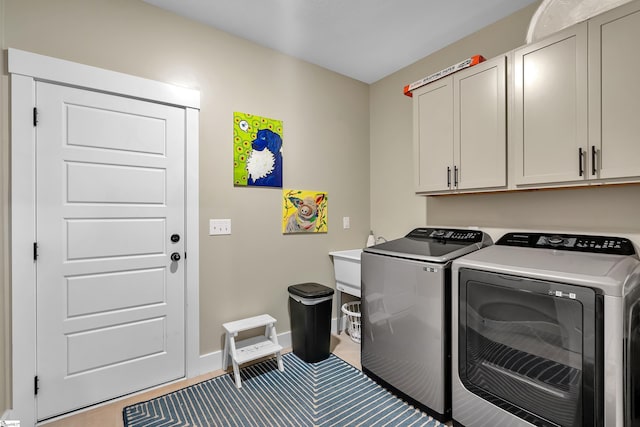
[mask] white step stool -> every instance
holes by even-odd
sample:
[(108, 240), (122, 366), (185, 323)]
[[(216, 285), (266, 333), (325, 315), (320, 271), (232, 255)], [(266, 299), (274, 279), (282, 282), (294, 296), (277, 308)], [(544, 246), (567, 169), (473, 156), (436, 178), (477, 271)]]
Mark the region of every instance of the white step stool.
[[(276, 355), (279, 370), (284, 372), (284, 368), (281, 356), (282, 347), (278, 343), (275, 327), (276, 319), (269, 315), (264, 314), (258, 316), (225, 323), (222, 325), (226, 332), (225, 345), (222, 365), (225, 370), (228, 365), (228, 357), (230, 357), (233, 365), (235, 384), (238, 389), (241, 388), (241, 379), (239, 371), (239, 365), (253, 360), (273, 354)], [(236, 342), (235, 339), (239, 332), (256, 328), (265, 326), (265, 334)]]

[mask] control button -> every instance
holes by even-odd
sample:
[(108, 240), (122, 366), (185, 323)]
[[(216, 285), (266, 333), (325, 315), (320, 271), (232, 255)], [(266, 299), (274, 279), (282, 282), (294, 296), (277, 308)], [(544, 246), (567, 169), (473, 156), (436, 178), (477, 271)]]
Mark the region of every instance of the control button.
[(561, 244), (565, 241), (564, 240), (562, 237), (558, 236), (552, 236), (547, 239), (547, 240), (550, 245), (556, 246)]

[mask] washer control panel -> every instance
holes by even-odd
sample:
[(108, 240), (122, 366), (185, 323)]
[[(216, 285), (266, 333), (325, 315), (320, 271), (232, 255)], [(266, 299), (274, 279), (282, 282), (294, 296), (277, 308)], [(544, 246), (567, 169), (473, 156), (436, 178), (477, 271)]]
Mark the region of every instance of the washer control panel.
[(483, 232), (476, 230), (446, 229), (424, 228), (416, 228), (407, 234), (406, 237), (411, 238), (416, 238), (438, 240), (442, 240), (453, 241), (461, 243), (475, 243), (483, 241)]
[(620, 237), (602, 236), (559, 234), (527, 233), (507, 233), (495, 243), (498, 245), (552, 249), (585, 252), (603, 253), (619, 255), (635, 255), (636, 252), (632, 243), (629, 239)]

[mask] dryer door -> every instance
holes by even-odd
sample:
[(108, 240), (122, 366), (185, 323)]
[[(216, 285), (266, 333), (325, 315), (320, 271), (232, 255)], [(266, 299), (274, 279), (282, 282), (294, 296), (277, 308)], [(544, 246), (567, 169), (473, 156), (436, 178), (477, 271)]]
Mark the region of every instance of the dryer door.
[(601, 387), (602, 381), (602, 300), (593, 289), (462, 268), (460, 272), (459, 303), (459, 374), (462, 382), (469, 391), (533, 424), (545, 426), (586, 426), (601, 425), (602, 409)]

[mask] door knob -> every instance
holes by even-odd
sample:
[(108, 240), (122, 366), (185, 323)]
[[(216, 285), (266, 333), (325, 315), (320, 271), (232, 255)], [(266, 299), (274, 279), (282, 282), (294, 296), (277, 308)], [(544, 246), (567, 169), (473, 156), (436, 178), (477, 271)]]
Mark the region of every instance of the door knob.
[(175, 252), (171, 254), (171, 260), (175, 262), (179, 261), (181, 258), (180, 254), (177, 252)]

